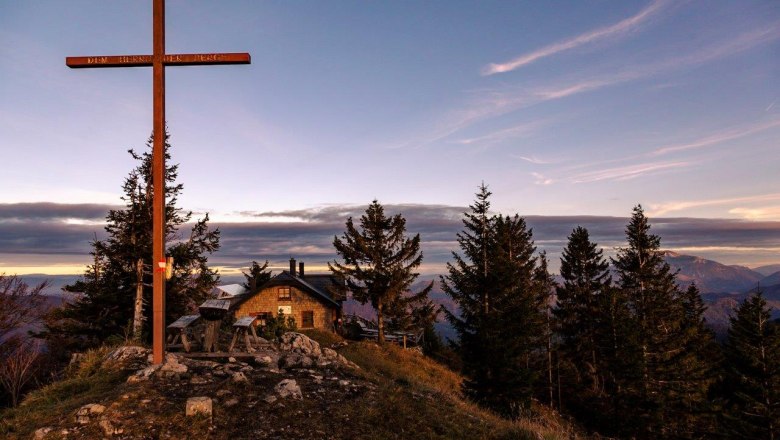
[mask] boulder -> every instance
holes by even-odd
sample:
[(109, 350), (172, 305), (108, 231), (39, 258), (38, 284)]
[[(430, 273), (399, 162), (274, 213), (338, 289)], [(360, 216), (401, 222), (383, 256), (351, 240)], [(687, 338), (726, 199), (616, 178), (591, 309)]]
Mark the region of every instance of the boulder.
[(186, 403), (185, 416), (193, 416), (197, 414), (201, 414), (210, 417), (212, 416), (212, 399), (208, 397), (201, 396), (199, 397), (194, 397), (187, 399)]
[(233, 372), (231, 376), (231, 381), (234, 383), (248, 383), (249, 381), (245, 374), (242, 372)]
[(108, 354), (106, 358), (106, 362), (111, 362), (119, 365), (123, 368), (136, 370), (149, 365), (148, 359), (151, 353), (150, 349), (138, 346), (123, 346), (117, 348)]
[(278, 361), (279, 368), (307, 368), (312, 366), (323, 367), (333, 364), (344, 366), (357, 369), (357, 365), (349, 361), (333, 349), (329, 348), (321, 348), (320, 344), (303, 334), (294, 332), (287, 332), (281, 338), (280, 349), (284, 352)]
[(88, 404), (79, 408), (76, 414), (76, 419), (77, 423), (82, 424), (87, 424), (91, 422), (91, 417), (97, 415), (101, 414), (106, 410), (105, 406), (98, 404)]
[(321, 354), (321, 349), (319, 343), (300, 333), (294, 332), (289, 332), (282, 335), (280, 346), (281, 350), (305, 355), (313, 357), (319, 357)]
[(45, 438), (47, 434), (51, 432), (54, 429), (51, 427), (43, 427), (45, 428), (40, 428), (35, 431), (33, 435), (33, 439), (36, 440), (41, 440)]
[(284, 398), (302, 399), (302, 393), (300, 387), (295, 380), (291, 379), (284, 379), (277, 384), (274, 389), (276, 393), (279, 397)]

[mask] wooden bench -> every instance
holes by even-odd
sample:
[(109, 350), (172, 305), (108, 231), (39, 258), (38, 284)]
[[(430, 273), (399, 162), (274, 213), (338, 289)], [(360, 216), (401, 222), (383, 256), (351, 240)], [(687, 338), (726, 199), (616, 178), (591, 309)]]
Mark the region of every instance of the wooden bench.
[(168, 344), (175, 345), (180, 340), (186, 353), (189, 353), (191, 349), (191, 343), (189, 339), (191, 337), (200, 343), (198, 336), (194, 332), (194, 325), (201, 319), (200, 315), (186, 315), (181, 317), (171, 324), (167, 326), (168, 340)]
[(233, 349), (240, 338), (243, 340), (247, 353), (252, 353), (256, 351), (251, 342), (252, 339), (258, 345), (261, 343), (259, 338), (256, 333), (254, 324), (257, 319), (257, 316), (249, 316), (240, 318), (233, 324), (234, 334), (230, 345), (227, 352), (233, 352)]

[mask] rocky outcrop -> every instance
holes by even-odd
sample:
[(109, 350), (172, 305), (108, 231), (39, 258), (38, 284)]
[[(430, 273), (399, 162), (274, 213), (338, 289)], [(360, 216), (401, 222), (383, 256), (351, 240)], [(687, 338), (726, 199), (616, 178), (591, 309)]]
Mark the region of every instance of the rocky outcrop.
[(319, 367), (332, 366), (340, 366), (357, 369), (359, 367), (345, 358), (334, 350), (329, 348), (321, 348), (319, 343), (300, 333), (294, 332), (288, 332), (281, 336), (280, 349), (283, 352), (278, 361), (279, 368), (307, 368), (315, 366)]

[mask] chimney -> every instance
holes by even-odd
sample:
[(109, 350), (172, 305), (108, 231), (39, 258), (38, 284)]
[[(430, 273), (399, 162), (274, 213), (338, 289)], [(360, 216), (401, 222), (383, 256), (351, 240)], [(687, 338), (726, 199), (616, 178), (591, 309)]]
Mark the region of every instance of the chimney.
[(304, 276), (304, 262), (300, 262), (298, 266), (299, 277), (303, 278)]
[(290, 260), (290, 267), (289, 265), (290, 270), (289, 271), (291, 276), (296, 276), (296, 261), (295, 259), (291, 257)]

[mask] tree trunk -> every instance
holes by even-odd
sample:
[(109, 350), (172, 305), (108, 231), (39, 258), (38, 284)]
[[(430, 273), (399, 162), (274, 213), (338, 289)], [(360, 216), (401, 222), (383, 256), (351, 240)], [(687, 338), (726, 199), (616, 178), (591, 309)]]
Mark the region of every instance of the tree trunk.
[(143, 323), (144, 319), (143, 314), (143, 292), (144, 288), (143, 277), (143, 259), (138, 259), (136, 265), (136, 292), (133, 323), (133, 340), (140, 341), (143, 328)]
[(378, 336), (378, 342), (382, 345), (385, 341), (384, 326), (383, 309), (383, 305), (381, 301), (377, 305), (377, 314)]

